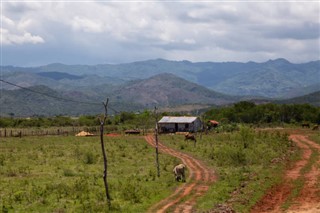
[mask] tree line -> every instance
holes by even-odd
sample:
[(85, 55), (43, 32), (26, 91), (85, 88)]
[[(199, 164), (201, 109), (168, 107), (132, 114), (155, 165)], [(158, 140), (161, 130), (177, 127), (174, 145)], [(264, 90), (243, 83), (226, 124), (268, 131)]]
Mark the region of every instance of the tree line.
[[(223, 107), (214, 107), (208, 110), (199, 116), (205, 121), (210, 120), (215, 120), (226, 123), (246, 123), (250, 124), (271, 123), (281, 123), (296, 124), (306, 122), (320, 124), (320, 107), (313, 106), (308, 104), (275, 104), (271, 103), (258, 105), (254, 103), (246, 101), (241, 101), (231, 106)], [(76, 118), (66, 116), (44, 117), (17, 118), (11, 117), (0, 117), (0, 128), (9, 128), (48, 127), (79, 126), (99, 126), (99, 115), (84, 115)], [(109, 116), (105, 123), (108, 125), (121, 126), (125, 126), (129, 128), (153, 128), (155, 123), (155, 114), (151, 111), (146, 110), (140, 113), (132, 112), (122, 112), (116, 115)], [(169, 113), (163, 112), (158, 114), (158, 119), (166, 115), (185, 115), (178, 113)]]
[(228, 122), (245, 123), (251, 124), (270, 123), (281, 123), (294, 124), (306, 122), (311, 123), (320, 124), (320, 107), (313, 106), (308, 104), (275, 104), (271, 103), (258, 105), (254, 103), (246, 101), (242, 101), (228, 107), (212, 108), (204, 113), (204, 117), (209, 120), (215, 120)]
[[(17, 128), (40, 127), (56, 127), (79, 126), (97, 126), (101, 124), (99, 119), (100, 115), (84, 115), (77, 117), (62, 116), (48, 117), (38, 117), (20, 118), (16, 118), (12, 116), (10, 117), (0, 117), (0, 128)], [(116, 115), (108, 116), (105, 124), (110, 125), (119, 126), (125, 124), (125, 125), (134, 126), (148, 125), (146, 126), (154, 125), (155, 121), (153, 117), (153, 113), (149, 111), (145, 111), (141, 113), (129, 112), (122, 112)]]

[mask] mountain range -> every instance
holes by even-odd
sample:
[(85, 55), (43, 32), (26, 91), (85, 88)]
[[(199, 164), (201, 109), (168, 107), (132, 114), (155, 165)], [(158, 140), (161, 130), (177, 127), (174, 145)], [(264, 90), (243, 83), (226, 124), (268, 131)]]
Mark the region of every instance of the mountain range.
[[(206, 107), (212, 105), (226, 105), (242, 100), (248, 100), (253, 99), (263, 101), (273, 101), (273, 99), (287, 99), (296, 102), (311, 102), (315, 105), (319, 105), (319, 101), (310, 101), (320, 96), (316, 93), (320, 90), (320, 60), (301, 64), (294, 64), (284, 59), (269, 60), (263, 63), (250, 62), (246, 63), (230, 62), (219, 63), (215, 62), (202, 62), (194, 63), (187, 61), (169, 61), (161, 59), (114, 65), (107, 64), (103, 65), (75, 65), (53, 64), (36, 67), (22, 67), (2, 66), (2, 79), (25, 88), (33, 88), (30, 90), (43, 91), (49, 94), (67, 99), (101, 103), (108, 97), (114, 108), (118, 110), (140, 110), (156, 106), (165, 107), (177, 107), (183, 105), (194, 105)], [(44, 97), (39, 94), (20, 89), (12, 85), (1, 82), (1, 97), (0, 101), (2, 114), (14, 113), (19, 116), (68, 114), (72, 115), (101, 113), (101, 106), (93, 105), (55, 99), (51, 97)], [(308, 98), (294, 98), (298, 96), (309, 95)]]

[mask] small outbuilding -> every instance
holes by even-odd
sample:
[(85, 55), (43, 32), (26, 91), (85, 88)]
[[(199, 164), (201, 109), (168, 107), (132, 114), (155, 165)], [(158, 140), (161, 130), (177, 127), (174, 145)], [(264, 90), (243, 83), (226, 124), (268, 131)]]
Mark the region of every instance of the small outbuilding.
[(166, 133), (185, 132), (196, 132), (202, 129), (202, 124), (201, 120), (197, 117), (185, 116), (165, 116), (159, 121), (158, 122), (158, 129), (159, 133)]

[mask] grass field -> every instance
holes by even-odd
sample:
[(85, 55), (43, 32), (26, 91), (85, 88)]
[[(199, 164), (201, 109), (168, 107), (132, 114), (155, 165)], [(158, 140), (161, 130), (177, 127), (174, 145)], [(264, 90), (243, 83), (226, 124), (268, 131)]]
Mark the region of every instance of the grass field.
[(313, 132), (310, 136), (310, 140), (311, 139), (317, 143), (320, 144), (320, 133), (318, 132), (314, 133)]
[(238, 212), (249, 212), (250, 208), (259, 200), (270, 186), (280, 181), (282, 173), (286, 163), (289, 158), (297, 158), (297, 152), (293, 152), (295, 148), (285, 132), (273, 131), (254, 131), (243, 126), (238, 132), (232, 133), (225, 133), (202, 135), (197, 135), (198, 140), (196, 146), (190, 141), (184, 141), (183, 135), (179, 138), (170, 136), (162, 136), (161, 139), (167, 145), (181, 151), (189, 153), (204, 161), (218, 172), (219, 180), (209, 190), (207, 194), (199, 200), (197, 208), (203, 211), (211, 209), (217, 205), (226, 203), (234, 208)]
[[(155, 161), (155, 150), (145, 142), (143, 137), (133, 136), (105, 137), (106, 150), (108, 159), (108, 177), (110, 192), (112, 199), (111, 209), (108, 209), (105, 194), (102, 176), (103, 172), (103, 163), (99, 137), (47, 136), (40, 137), (1, 138), (0, 145), (0, 207), (3, 212), (146, 212), (149, 207), (171, 194), (180, 183), (175, 182), (171, 169), (181, 160), (159, 153), (161, 178), (157, 177)], [(219, 179), (209, 190), (207, 194), (199, 200), (197, 208), (204, 211), (212, 208), (216, 205), (222, 203), (228, 203), (238, 212), (246, 212), (263, 194), (270, 186), (280, 180), (281, 173), (287, 159), (295, 156), (289, 151), (294, 149), (286, 134), (276, 131), (260, 131), (256, 132), (248, 128), (241, 128), (238, 132), (201, 135), (196, 135), (198, 140), (196, 146), (191, 141), (184, 141), (184, 135), (163, 135), (159, 137), (161, 142), (182, 152), (186, 152), (202, 160), (218, 173)]]
[[(5, 212), (108, 212), (102, 176), (103, 172), (103, 163), (99, 137), (63, 137), (47, 136), (43, 137), (2, 138), (0, 144), (0, 208)], [(150, 205), (168, 196), (177, 185), (173, 178), (172, 169), (179, 160), (166, 155), (160, 155), (161, 163), (161, 177), (157, 178), (155, 162), (155, 150), (146, 144), (143, 138), (133, 137), (106, 137), (105, 141), (108, 160), (108, 177), (110, 192), (112, 198), (111, 211), (116, 212), (145, 212)]]

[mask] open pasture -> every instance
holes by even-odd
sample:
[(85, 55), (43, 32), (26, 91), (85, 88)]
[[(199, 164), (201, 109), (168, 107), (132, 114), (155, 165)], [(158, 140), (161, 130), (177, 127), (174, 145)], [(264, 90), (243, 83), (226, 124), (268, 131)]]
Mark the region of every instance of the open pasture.
[(103, 160), (99, 137), (48, 136), (40, 137), (1, 138), (0, 145), (0, 207), (3, 212), (107, 212), (145, 212), (150, 205), (168, 196), (177, 185), (172, 174), (172, 168), (180, 161), (170, 156), (160, 154), (160, 165), (161, 177), (157, 177), (155, 162), (155, 150), (145, 142), (142, 137), (105, 137), (105, 143), (108, 160), (108, 176), (109, 188), (112, 199), (111, 207), (108, 211), (102, 176), (103, 172)]
[[(111, 209), (108, 210), (102, 176), (103, 172), (103, 163), (99, 137), (49, 136), (33, 137), (11, 138), (2, 138), (0, 142), (0, 184), (1, 188), (0, 197), (2, 211), (35, 212), (145, 212), (153, 205), (170, 196), (181, 183), (175, 182), (172, 170), (181, 160), (160, 152), (159, 160), (161, 175), (158, 179), (155, 162), (155, 149), (146, 143), (143, 136), (129, 136), (105, 137), (105, 143), (108, 160), (108, 178), (110, 193), (112, 198)], [(224, 133), (196, 134), (197, 141), (195, 146), (193, 141), (184, 141), (184, 135), (160, 135), (159, 139), (161, 143), (178, 151), (186, 153), (197, 158), (213, 169), (218, 176), (218, 181), (211, 185), (206, 194), (197, 200), (196, 210), (206, 211), (214, 208), (219, 204), (227, 204), (238, 212), (248, 212), (253, 205), (262, 197), (269, 187), (281, 181), (281, 177), (288, 161), (299, 155), (294, 144), (288, 138), (288, 134), (283, 131), (255, 131), (246, 127), (241, 127), (239, 131)]]
[[(284, 131), (271, 130), (269, 131), (258, 131), (245, 127), (240, 127), (239, 131), (233, 133), (197, 134), (197, 142), (195, 147), (193, 141), (184, 141), (184, 135), (177, 136), (165, 135), (161, 137), (161, 141), (168, 146), (180, 151), (185, 152), (200, 159), (215, 170), (218, 175), (218, 181), (213, 184), (205, 195), (198, 200), (196, 208), (204, 211), (216, 208), (220, 205), (227, 205), (233, 208), (237, 212), (249, 212), (251, 207), (261, 198), (269, 187), (281, 181), (281, 177), (289, 159), (297, 158), (296, 146), (288, 138), (288, 134)], [(227, 208), (221, 210), (226, 210)]]

